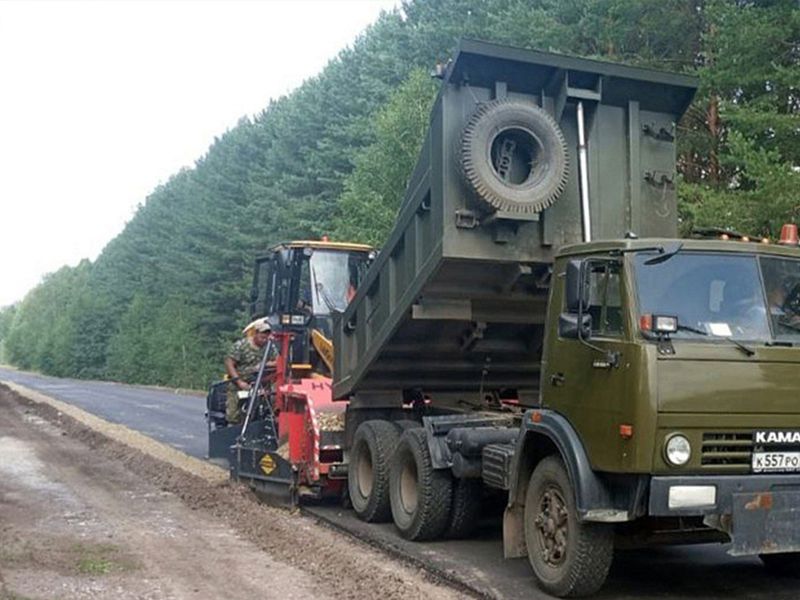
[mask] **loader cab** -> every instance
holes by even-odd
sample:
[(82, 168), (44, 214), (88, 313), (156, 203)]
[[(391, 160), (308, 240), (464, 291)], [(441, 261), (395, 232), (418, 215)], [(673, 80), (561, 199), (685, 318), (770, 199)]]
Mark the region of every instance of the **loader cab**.
[(266, 254), (256, 259), (251, 294), (250, 314), (252, 319), (268, 316), (276, 323), (289, 328), (297, 333), (292, 345), (292, 364), (310, 364), (314, 372), (326, 372), (330, 369), (320, 360), (319, 351), (312, 342), (312, 332), (318, 339), (330, 340), (332, 336), (333, 315), (344, 310), (355, 292), (375, 254), (374, 250), (367, 245), (321, 241), (297, 241), (276, 245)]

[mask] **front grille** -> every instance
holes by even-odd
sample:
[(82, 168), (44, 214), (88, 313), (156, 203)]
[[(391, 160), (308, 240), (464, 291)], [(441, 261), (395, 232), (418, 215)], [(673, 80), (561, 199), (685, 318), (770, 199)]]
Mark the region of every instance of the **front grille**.
[(753, 441), (753, 432), (708, 432), (703, 434), (701, 465), (705, 468), (723, 471), (737, 471), (749, 470), (752, 461)]

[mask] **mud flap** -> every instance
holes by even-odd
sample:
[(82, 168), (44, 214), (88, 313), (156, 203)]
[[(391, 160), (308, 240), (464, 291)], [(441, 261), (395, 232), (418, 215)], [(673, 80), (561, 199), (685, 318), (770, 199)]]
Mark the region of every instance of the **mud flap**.
[(793, 552), (800, 552), (800, 491), (784, 491), (780, 492), (742, 493), (733, 494), (733, 515), (732, 546), (729, 552), (733, 556)]

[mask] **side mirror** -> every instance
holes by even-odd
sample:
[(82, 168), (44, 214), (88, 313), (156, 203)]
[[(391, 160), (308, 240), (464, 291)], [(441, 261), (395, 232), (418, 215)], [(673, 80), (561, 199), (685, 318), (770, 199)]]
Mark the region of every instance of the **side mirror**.
[[(565, 282), (566, 309), (571, 313), (578, 313), (581, 305), (585, 309), (588, 305), (588, 300), (589, 286), (586, 285), (587, 271), (583, 266), (585, 261), (578, 259), (570, 259), (567, 264)], [(582, 282), (582, 274), (584, 280)]]
[(581, 323), (576, 313), (567, 312), (560, 314), (559, 318), (558, 331), (560, 337), (567, 339), (580, 339), (585, 340), (589, 339), (591, 335), (592, 321), (591, 315), (587, 313), (581, 315)]

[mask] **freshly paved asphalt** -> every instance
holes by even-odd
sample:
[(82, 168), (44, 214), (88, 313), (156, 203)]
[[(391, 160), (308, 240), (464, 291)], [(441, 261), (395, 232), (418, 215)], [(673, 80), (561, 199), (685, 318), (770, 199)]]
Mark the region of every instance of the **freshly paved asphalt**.
[[(720, 545), (707, 545), (618, 552), (607, 583), (597, 598), (612, 600), (648, 598), (800, 600), (800, 579), (771, 577), (765, 572), (757, 558), (731, 558)], [(201, 396), (175, 393), (165, 390), (112, 383), (52, 378), (0, 368), (0, 380), (10, 380), (81, 408), (111, 422), (122, 424), (199, 458), (205, 458), (207, 429), (204, 418), (205, 400)], [(546, 598), (535, 586), (526, 559), (503, 560), (498, 519), (483, 522), (475, 539), (417, 544), (407, 542), (396, 535), (391, 525), (371, 525), (360, 522), (348, 511), (329, 505), (309, 507), (309, 512), (334, 525), (416, 563), (457, 579), (488, 597), (509, 599)]]
[(207, 447), (207, 425), (204, 417), (205, 398), (201, 396), (181, 394), (157, 388), (125, 385), (116, 383), (55, 378), (0, 368), (0, 380), (8, 380), (36, 390), (44, 394), (79, 407), (88, 412), (114, 423), (122, 424), (196, 457), (205, 458)]

